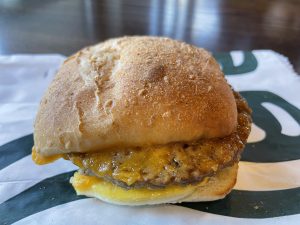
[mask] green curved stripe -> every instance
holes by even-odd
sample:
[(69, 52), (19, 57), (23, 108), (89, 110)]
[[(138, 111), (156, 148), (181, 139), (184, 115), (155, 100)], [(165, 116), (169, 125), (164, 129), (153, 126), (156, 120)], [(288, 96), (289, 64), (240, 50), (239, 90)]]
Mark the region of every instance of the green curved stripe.
[(74, 171), (62, 174), (48, 178), (35, 185), (21, 193), (8, 200), (0, 205), (0, 224), (10, 224), (36, 213), (58, 205), (80, 199), (85, 198), (84, 196), (77, 196), (74, 190), (69, 182), (70, 177), (73, 175)]
[[(243, 191), (233, 190), (225, 199), (212, 202), (192, 203), (187, 203), (177, 204), (177, 205), (215, 214), (233, 217), (244, 218), (268, 218), (281, 216), (292, 215), (300, 213), (300, 188), (291, 189), (276, 191), (263, 191), (259, 192), (255, 191)], [(0, 205), (0, 218), (0, 224), (10, 224), (36, 213), (50, 208), (59, 205), (80, 199), (87, 198), (83, 196), (77, 196), (69, 183), (69, 179), (74, 172), (68, 172), (44, 180), (32, 187), (10, 199)]]
[(257, 59), (251, 51), (243, 51), (244, 59), (242, 64), (238, 66), (234, 66), (232, 58), (229, 52), (214, 53), (213, 55), (222, 67), (224, 74), (229, 75), (239, 75), (251, 72), (257, 69), (258, 63)]
[(221, 215), (233, 217), (244, 218), (267, 218), (291, 215), (298, 214), (300, 213), (300, 188), (295, 188), (293, 189), (282, 190), (276, 191), (242, 191), (234, 190), (225, 198), (221, 200), (210, 202), (203, 202), (187, 203), (175, 204), (177, 205), (205, 212)]
[(300, 136), (289, 136), (281, 133), (281, 125), (270, 111), (263, 107), (261, 103), (268, 102), (274, 104), (278, 106), (284, 110), (293, 117), (298, 124), (300, 124), (300, 110), (282, 98), (275, 94), (267, 91), (244, 91), (240, 93), (246, 98), (246, 99), (253, 111), (253, 122), (261, 128), (266, 132), (266, 138), (259, 142), (255, 143), (251, 143), (247, 145), (242, 155), (242, 161), (259, 162), (278, 162), (294, 160), (300, 159)]
[(0, 147), (0, 169), (1, 169), (30, 154), (31, 154), (31, 150), (33, 145), (33, 135), (31, 134), (29, 135), (28, 135), (10, 142), (1, 146)]

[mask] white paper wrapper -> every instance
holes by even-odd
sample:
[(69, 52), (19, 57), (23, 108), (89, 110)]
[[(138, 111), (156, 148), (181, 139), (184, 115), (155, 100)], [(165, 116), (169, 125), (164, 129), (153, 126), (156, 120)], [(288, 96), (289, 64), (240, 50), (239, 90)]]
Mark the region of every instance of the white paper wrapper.
[(243, 155), (238, 176), (238, 181), (232, 193), (223, 200), (207, 203), (190, 203), (178, 205), (167, 205), (136, 207), (129, 207), (110, 205), (94, 199), (76, 196), (68, 180), (76, 167), (67, 161), (59, 160), (55, 163), (43, 166), (38, 166), (33, 163), (29, 154), (32, 143), (33, 122), (39, 102), (46, 88), (65, 57), (60, 55), (22, 55), (0, 56), (0, 224), (70, 224), (74, 225), (89, 224), (173, 224), (299, 224), (300, 216), (300, 122), (300, 80), (285, 57), (269, 50), (258, 50), (250, 52), (235, 51), (230, 53), (215, 54), (223, 69), (230, 84), (246, 98), (253, 109), (253, 118), (254, 122), (248, 145)]

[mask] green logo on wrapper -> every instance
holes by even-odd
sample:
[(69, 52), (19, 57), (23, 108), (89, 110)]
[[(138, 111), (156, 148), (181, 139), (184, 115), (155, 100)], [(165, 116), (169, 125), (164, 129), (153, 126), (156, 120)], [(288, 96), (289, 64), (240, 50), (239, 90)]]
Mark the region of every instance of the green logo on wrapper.
[(273, 93), (265, 91), (247, 91), (241, 93), (246, 99), (253, 111), (253, 122), (261, 128), (266, 132), (266, 138), (259, 142), (246, 145), (245, 151), (242, 156), (242, 161), (263, 162), (277, 162), (300, 159), (300, 136), (289, 136), (281, 133), (282, 127), (280, 123), (272, 113), (261, 104), (264, 103), (271, 103), (279, 107), (284, 110), (300, 125), (300, 110), (277, 95)]
[(214, 53), (213, 55), (219, 63), (220, 64), (225, 75), (238, 75), (251, 72), (255, 70), (257, 68), (258, 64), (258, 63), (253, 53), (249, 51), (244, 51), (246, 52), (242, 52), (244, 58), (242, 64), (237, 66), (234, 65), (232, 57), (229, 52), (221, 53)]

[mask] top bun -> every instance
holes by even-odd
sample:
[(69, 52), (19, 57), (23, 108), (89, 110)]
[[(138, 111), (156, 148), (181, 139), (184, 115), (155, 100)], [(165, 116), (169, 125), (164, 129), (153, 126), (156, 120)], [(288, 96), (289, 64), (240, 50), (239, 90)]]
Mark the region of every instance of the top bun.
[(50, 155), (62, 153), (101, 151), (105, 149), (135, 147), (165, 144), (175, 142), (188, 142), (205, 138), (223, 137), (232, 133), (237, 125), (237, 109), (233, 93), (217, 63), (210, 53), (200, 48), (166, 38), (139, 36), (112, 39), (91, 47), (85, 48), (67, 59), (62, 66), (42, 99), (35, 123), (34, 138), (36, 151), (43, 155)]

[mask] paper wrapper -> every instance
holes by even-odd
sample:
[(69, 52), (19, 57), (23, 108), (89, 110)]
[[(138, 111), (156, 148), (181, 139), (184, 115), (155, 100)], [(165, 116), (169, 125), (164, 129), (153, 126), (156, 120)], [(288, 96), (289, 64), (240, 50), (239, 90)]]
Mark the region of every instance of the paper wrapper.
[(43, 166), (37, 166), (32, 162), (30, 154), (33, 143), (32, 136), (34, 118), (42, 95), (58, 68), (65, 58), (60, 55), (22, 55), (0, 56), (0, 224), (70, 224), (74, 225), (89, 224), (141, 224), (145, 225), (156, 224), (170, 225), (185, 224), (299, 224), (300, 218), (300, 93), (300, 77), (296, 75), (288, 61), (285, 57), (267, 49), (249, 52), (238, 51), (214, 54), (221, 66), (230, 84), (245, 97), (253, 110), (253, 127), (240, 166), (237, 183), (233, 190), (225, 199), (217, 201), (204, 203), (188, 203), (173, 205), (165, 205), (136, 207), (114, 206), (95, 199), (76, 195), (68, 180), (76, 167), (69, 162), (61, 159), (51, 164)]

